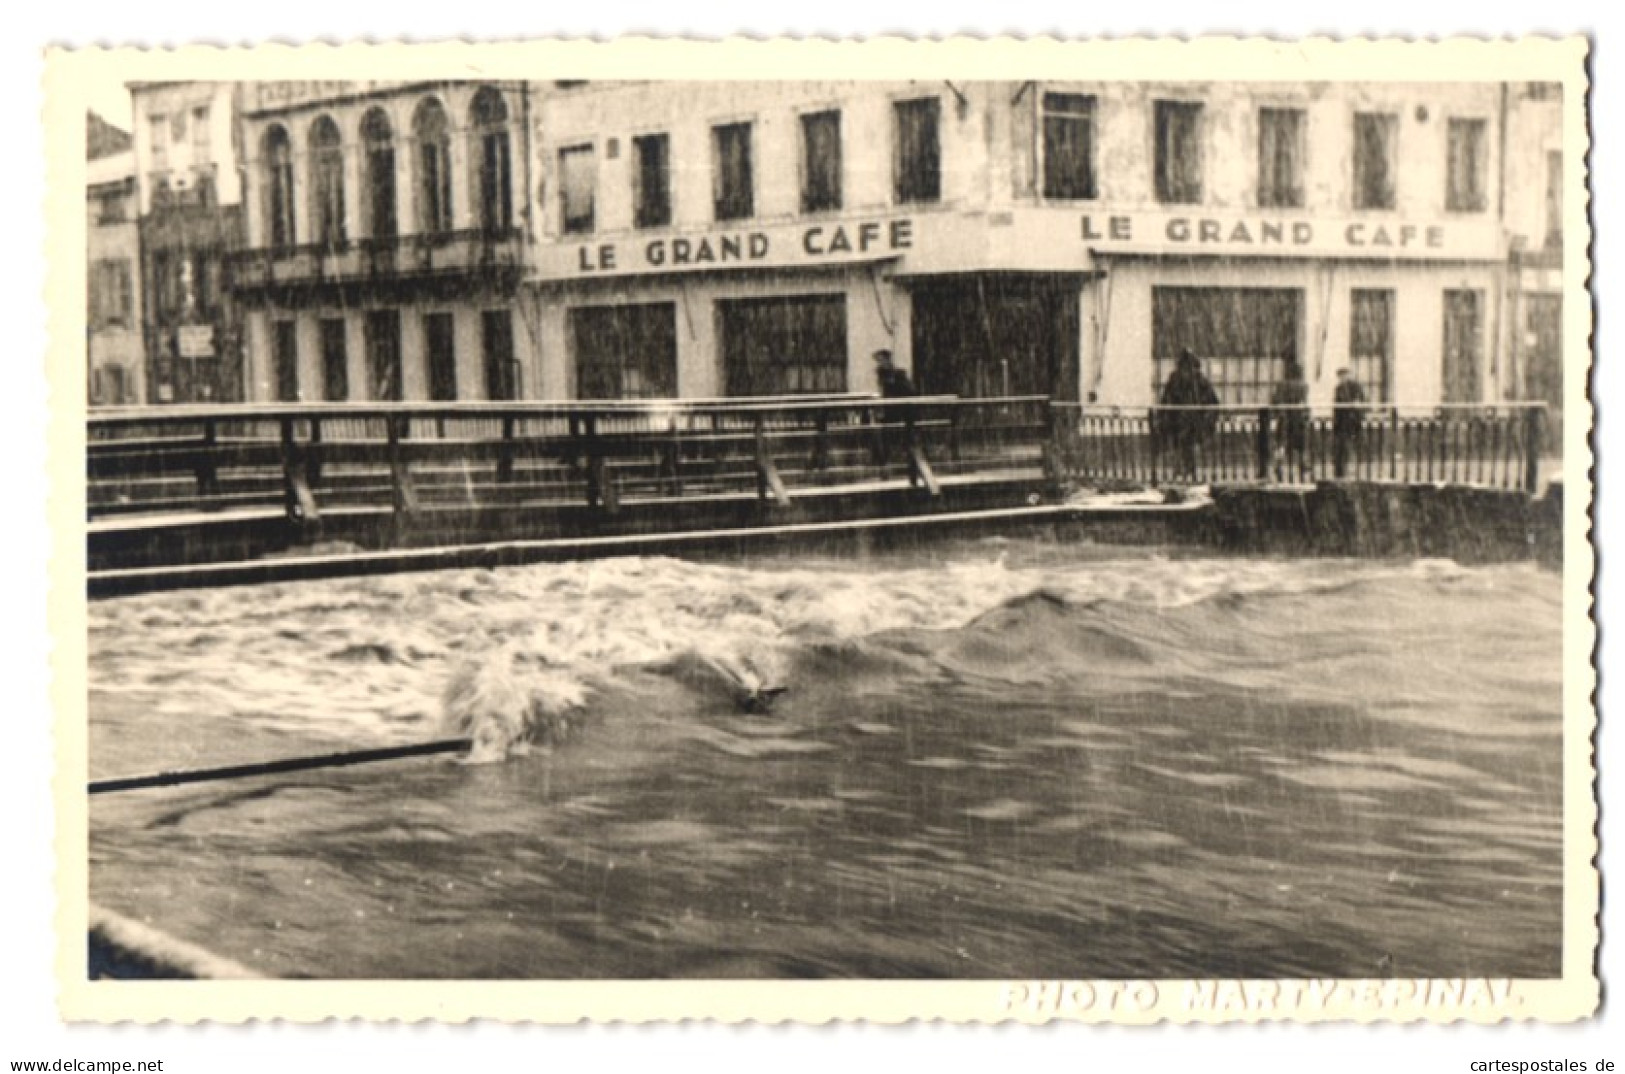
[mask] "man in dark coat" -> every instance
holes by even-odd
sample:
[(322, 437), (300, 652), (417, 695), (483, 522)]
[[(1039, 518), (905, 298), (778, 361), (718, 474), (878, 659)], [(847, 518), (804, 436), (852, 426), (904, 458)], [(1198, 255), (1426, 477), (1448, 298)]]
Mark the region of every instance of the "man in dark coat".
[(1308, 388), (1301, 365), (1290, 351), (1286, 357), (1284, 378), (1275, 386), (1271, 399), (1275, 429), (1274, 473), (1277, 481), (1284, 481), (1289, 473), (1295, 478), (1307, 477), (1310, 470), (1306, 451), (1309, 416), (1308, 407)]
[[(917, 391), (908, 373), (894, 364), (892, 352), (886, 348), (874, 352), (877, 385), (882, 397), (886, 399), (914, 398)], [(914, 406), (893, 408), (881, 416), (882, 427), (878, 431), (874, 447), (875, 462), (880, 465), (886, 465), (889, 461), (893, 445), (893, 434), (884, 426), (898, 421), (912, 429)]]
[(1175, 369), (1163, 386), (1159, 399), (1161, 405), (1170, 409), (1159, 416), (1159, 434), (1165, 448), (1171, 448), (1176, 454), (1179, 469), (1175, 479), (1195, 481), (1198, 477), (1197, 455), (1200, 444), (1209, 437), (1217, 421), (1217, 412), (1198, 408), (1217, 407), (1219, 400), (1218, 395), (1202, 369), (1201, 362), (1189, 348), (1184, 348)]
[(882, 397), (887, 398), (911, 397), (918, 394), (907, 372), (894, 364), (892, 351), (883, 348), (874, 353), (873, 358), (875, 362), (877, 383)]
[(1346, 477), (1351, 451), (1357, 456), (1364, 422), (1366, 397), (1364, 390), (1346, 367), (1337, 371), (1338, 382), (1334, 394), (1333, 440), (1334, 444), (1334, 473), (1337, 478)]

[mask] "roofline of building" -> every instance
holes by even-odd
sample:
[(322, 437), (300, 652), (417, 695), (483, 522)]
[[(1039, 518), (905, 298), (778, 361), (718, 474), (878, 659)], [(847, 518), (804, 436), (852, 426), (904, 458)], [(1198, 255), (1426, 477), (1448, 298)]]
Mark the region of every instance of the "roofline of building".
[(467, 85), (488, 85), (521, 90), (530, 84), (532, 80), (518, 79), (430, 79), (402, 82), (385, 87), (325, 96), (319, 96), (264, 108), (240, 107), (239, 112), (245, 118), (259, 119), (291, 114), (309, 110), (327, 108), (364, 101), (433, 89)]

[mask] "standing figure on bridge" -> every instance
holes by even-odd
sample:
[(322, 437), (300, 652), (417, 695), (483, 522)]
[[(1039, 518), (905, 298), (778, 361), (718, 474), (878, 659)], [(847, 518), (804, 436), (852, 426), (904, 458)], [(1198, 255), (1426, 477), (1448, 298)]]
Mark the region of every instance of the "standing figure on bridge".
[[(886, 399), (910, 398), (918, 394), (908, 372), (894, 365), (892, 352), (888, 349), (874, 351), (877, 386), (882, 397)], [(891, 453), (893, 437), (887, 426), (896, 420), (902, 422), (912, 430), (913, 407), (902, 407), (882, 412), (874, 449), (875, 460), (878, 465), (884, 466), (888, 464)]]
[(1273, 456), (1274, 475), (1277, 482), (1284, 482), (1290, 473), (1294, 480), (1308, 478), (1311, 469), (1307, 455), (1308, 407), (1308, 385), (1294, 351), (1289, 350), (1285, 357), (1285, 376), (1274, 388), (1271, 399), (1276, 441)]
[(1334, 395), (1333, 437), (1334, 443), (1334, 474), (1339, 479), (1346, 477), (1351, 452), (1358, 457), (1365, 412), (1366, 394), (1361, 386), (1347, 367), (1337, 370), (1338, 381)]
[(888, 349), (874, 351), (873, 358), (875, 363), (877, 383), (882, 397), (887, 398), (911, 397), (917, 394), (908, 372), (894, 365), (892, 352)]
[(1163, 386), (1159, 399), (1161, 406), (1171, 408), (1159, 416), (1158, 433), (1164, 447), (1173, 450), (1178, 461), (1175, 480), (1198, 481), (1198, 449), (1211, 434), (1218, 418), (1216, 411), (1209, 409), (1218, 406), (1219, 397), (1203, 370), (1201, 362), (1188, 347), (1181, 352), (1175, 369)]

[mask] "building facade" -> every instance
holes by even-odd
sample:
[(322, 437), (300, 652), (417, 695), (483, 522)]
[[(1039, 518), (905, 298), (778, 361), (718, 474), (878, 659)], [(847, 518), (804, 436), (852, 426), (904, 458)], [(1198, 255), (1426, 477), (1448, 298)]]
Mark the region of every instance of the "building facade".
[(980, 396), (1026, 394), (1131, 407), (1153, 403), (1182, 349), (1198, 353), (1226, 403), (1264, 403), (1292, 358), (1305, 369), (1314, 403), (1329, 403), (1338, 369), (1349, 368), (1373, 400), (1420, 404), (1493, 402), (1543, 393), (1523, 327), (1531, 308), (1513, 234), (1549, 228), (1544, 201), (1532, 226), (1520, 200), (1562, 166), (1560, 109), (1518, 85), (1493, 83), (827, 82), (699, 83), (267, 83), (246, 89), (242, 105), (248, 249), (234, 261), (233, 292), (247, 311), (253, 399), (693, 398), (874, 391), (873, 351), (891, 350), (924, 392)]
[(893, 349), (924, 391), (977, 396), (1030, 393), (1124, 405), (1150, 404), (1183, 348), (1200, 355), (1225, 402), (1266, 402), (1290, 354), (1304, 365), (1315, 402), (1329, 402), (1337, 368), (1349, 367), (1375, 401), (1476, 402), (1518, 395), (1502, 356), (1506, 249), (1501, 217), (1506, 88), (1496, 84), (966, 83), (588, 85), (550, 94), (541, 107), (536, 166), (545, 195), (534, 299), (542, 329), (540, 385), (548, 396), (623, 394), (725, 395), (872, 388), (868, 352)]
[(146, 401), (154, 404), (231, 401), (245, 398), (242, 374), (244, 347), (240, 323), (224, 282), (227, 259), (242, 244), (242, 184), (236, 140), (238, 86), (230, 83), (177, 82), (135, 84), (130, 87), (135, 115), (134, 146), (140, 213), (144, 345), (147, 357)]
[(88, 400), (91, 406), (140, 404), (144, 401), (146, 376), (141, 315), (141, 272), (135, 155), (127, 149), (89, 161), (87, 179), (87, 349)]
[(241, 124), (247, 182), (247, 247), (233, 261), (232, 290), (244, 311), (249, 341), (248, 389), (254, 399), (287, 401), (507, 399), (542, 394), (527, 376), (534, 333), (519, 315), (517, 296), (526, 252), (528, 87), (513, 83), (288, 83), (256, 83), (245, 88)]

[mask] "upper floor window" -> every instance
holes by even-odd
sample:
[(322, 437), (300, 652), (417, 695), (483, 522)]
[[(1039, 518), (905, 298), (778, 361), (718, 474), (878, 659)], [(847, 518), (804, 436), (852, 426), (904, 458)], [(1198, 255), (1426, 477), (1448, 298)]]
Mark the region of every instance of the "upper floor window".
[(381, 109), (372, 109), (364, 118), (361, 129), (364, 148), (364, 191), (367, 197), (367, 216), (370, 235), (375, 238), (393, 238), (397, 233), (396, 192), (396, 165), (392, 129), (387, 116)]
[(1487, 121), (1482, 119), (1461, 119), (1453, 118), (1448, 121), (1447, 211), (1480, 212), (1487, 207), (1486, 183), (1487, 161)]
[(343, 152), (339, 127), (330, 117), (322, 116), (313, 125), (309, 137), (312, 181), (312, 221), (314, 242), (325, 245), (341, 245), (346, 239)]
[(804, 214), (839, 209), (842, 205), (842, 169), (841, 114), (837, 109), (804, 114), (800, 118), (802, 141), (802, 177), (801, 208)]
[(1356, 113), (1354, 117), (1353, 178), (1353, 201), (1355, 209), (1393, 209), (1396, 203), (1398, 117), (1394, 114)]
[(895, 200), (900, 203), (938, 201), (941, 193), (940, 101), (937, 97), (894, 102), (896, 129), (896, 155), (894, 164)]
[(89, 281), (89, 324), (94, 329), (131, 326), (133, 311), (133, 288), (131, 266), (127, 260), (105, 259), (94, 262)]
[(596, 162), (593, 145), (583, 145), (561, 149), (559, 156), (560, 179), (561, 229), (565, 234), (589, 233), (594, 229), (595, 206)]
[(1096, 100), (1094, 96), (1046, 92), (1043, 96), (1043, 193), (1046, 198), (1082, 200), (1098, 197), (1096, 172), (1094, 123)]
[(413, 117), (413, 135), (416, 145), (416, 190), (418, 205), (419, 227), (426, 235), (452, 230), (452, 196), (450, 150), (450, 130), (446, 112), (438, 100), (428, 97), (419, 104)]
[(1546, 153), (1545, 231), (1544, 244), (1548, 249), (1560, 249), (1562, 245), (1563, 221), (1563, 155), (1561, 151), (1551, 150)]
[(1304, 110), (1293, 108), (1264, 108), (1259, 110), (1259, 131), (1258, 154), (1259, 163), (1258, 200), (1260, 207), (1301, 208), (1304, 204), (1304, 164), (1306, 129), (1306, 114)]
[(633, 138), (634, 158), (634, 224), (640, 228), (665, 226), (671, 222), (670, 165), (670, 139), (666, 133), (657, 133)]
[(742, 122), (713, 127), (714, 185), (714, 214), (717, 221), (747, 218), (754, 214), (753, 164), (752, 159), (752, 123)]
[(192, 143), (194, 163), (203, 163), (207, 158), (210, 150), (211, 140), (210, 118), (212, 109), (207, 105), (192, 108)]
[(291, 143), (286, 129), (278, 124), (267, 129), (264, 139), (264, 156), (267, 173), (266, 196), (266, 209), (270, 246), (277, 248), (287, 247), (295, 243), (294, 213), (294, 177)]
[(479, 224), (485, 230), (504, 230), (512, 226), (511, 151), (507, 126), (509, 113), (501, 93), (488, 85), (480, 89), (472, 102), (471, 115), (477, 153), (476, 161), (479, 198)]
[(1154, 110), (1155, 182), (1157, 200), (1166, 203), (1198, 203), (1203, 198), (1203, 155), (1202, 132), (1203, 105), (1199, 103), (1171, 101), (1156, 101)]
[(169, 137), (168, 116), (162, 113), (154, 113), (149, 116), (149, 150), (154, 170), (163, 170), (169, 165), (167, 160)]

